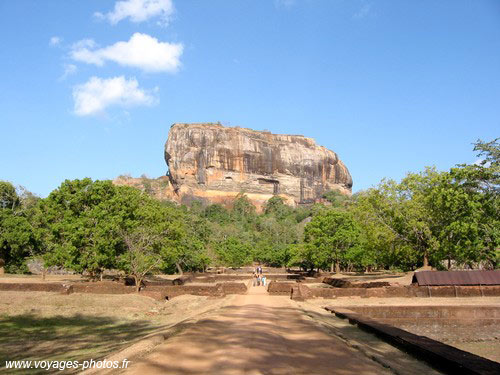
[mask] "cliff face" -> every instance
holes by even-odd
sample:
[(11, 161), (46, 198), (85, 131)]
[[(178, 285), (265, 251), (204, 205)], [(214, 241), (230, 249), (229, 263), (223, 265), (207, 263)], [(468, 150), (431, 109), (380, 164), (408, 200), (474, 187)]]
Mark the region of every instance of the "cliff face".
[(259, 207), (272, 196), (278, 194), (287, 200), (289, 204), (309, 203), (319, 200), (325, 191), (336, 189), (346, 194), (351, 194), (352, 179), (347, 168), (339, 159), (336, 153), (316, 144), (313, 139), (298, 135), (279, 135), (242, 128), (223, 127), (217, 124), (175, 124), (171, 127), (165, 147), (165, 159), (168, 165), (170, 182), (178, 201), (193, 197), (221, 203), (243, 191)]

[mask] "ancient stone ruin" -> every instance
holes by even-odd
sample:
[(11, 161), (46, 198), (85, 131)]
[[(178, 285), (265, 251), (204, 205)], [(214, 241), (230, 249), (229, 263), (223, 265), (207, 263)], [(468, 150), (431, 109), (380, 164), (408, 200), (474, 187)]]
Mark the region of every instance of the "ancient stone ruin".
[(351, 194), (352, 180), (349, 171), (334, 152), (316, 144), (315, 140), (299, 135), (279, 135), (268, 132), (236, 127), (225, 127), (219, 124), (204, 123), (186, 124), (172, 124), (165, 147), (165, 159), (169, 169), (169, 182), (175, 193), (181, 201), (185, 197), (192, 197), (213, 202), (221, 202), (228, 198), (232, 198), (241, 192), (245, 192), (252, 201), (259, 205), (274, 195), (280, 195), (290, 204), (312, 203), (319, 200), (326, 191), (334, 189), (346, 194)]

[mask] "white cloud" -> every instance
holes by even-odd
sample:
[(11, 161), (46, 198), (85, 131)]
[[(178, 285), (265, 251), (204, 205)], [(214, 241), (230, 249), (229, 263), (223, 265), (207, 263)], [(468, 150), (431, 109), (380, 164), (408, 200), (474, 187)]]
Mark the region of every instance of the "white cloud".
[(57, 36), (54, 36), (50, 38), (49, 43), (50, 46), (55, 46), (59, 45), (62, 41), (62, 38), (61, 38)]
[(94, 48), (98, 46), (97, 45), (96, 42), (92, 39), (83, 39), (73, 44), (72, 47), (73, 50), (78, 49), (90, 48)]
[(128, 42), (121, 41), (107, 47), (102, 48), (98, 48), (93, 40), (83, 40), (73, 45), (71, 55), (74, 60), (96, 65), (101, 66), (108, 60), (113, 61), (121, 65), (135, 67), (148, 72), (176, 72), (180, 66), (180, 57), (183, 51), (183, 45), (180, 43), (159, 42), (157, 39), (146, 34), (138, 33), (134, 33)]
[(63, 73), (59, 79), (60, 81), (64, 80), (69, 76), (77, 72), (77, 66), (73, 64), (63, 64)]
[(116, 2), (113, 11), (106, 14), (103, 14), (97, 11), (94, 15), (96, 18), (108, 20), (111, 24), (115, 25), (122, 20), (129, 18), (131, 22), (138, 23), (143, 22), (155, 17), (160, 17), (161, 21), (161, 24), (166, 25), (168, 24), (174, 12), (174, 8), (172, 0), (124, 0)]
[[(91, 77), (86, 83), (73, 87), (74, 111), (76, 115), (81, 116), (95, 115), (103, 112), (107, 107), (114, 106), (126, 107), (144, 105), (151, 105), (156, 104), (158, 100), (146, 90), (140, 88), (136, 79), (134, 78), (127, 79), (123, 76), (106, 79), (102, 79), (98, 77)], [(156, 87), (154, 91), (158, 90)]]

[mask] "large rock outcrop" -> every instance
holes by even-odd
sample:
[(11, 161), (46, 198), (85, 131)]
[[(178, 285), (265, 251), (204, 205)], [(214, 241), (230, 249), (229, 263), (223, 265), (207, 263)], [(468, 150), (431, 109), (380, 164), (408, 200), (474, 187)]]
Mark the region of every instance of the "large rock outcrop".
[(345, 194), (351, 194), (352, 179), (347, 168), (339, 159), (336, 153), (316, 144), (313, 139), (298, 135), (279, 135), (268, 132), (236, 127), (225, 127), (219, 124), (204, 123), (186, 124), (177, 123), (171, 127), (165, 147), (165, 159), (168, 164), (170, 187), (173, 191), (172, 197), (179, 201), (185, 201), (193, 198), (222, 203), (229, 202), (240, 192), (244, 192), (258, 207), (274, 195), (280, 195), (290, 204), (310, 203), (320, 200), (324, 192), (335, 189)]

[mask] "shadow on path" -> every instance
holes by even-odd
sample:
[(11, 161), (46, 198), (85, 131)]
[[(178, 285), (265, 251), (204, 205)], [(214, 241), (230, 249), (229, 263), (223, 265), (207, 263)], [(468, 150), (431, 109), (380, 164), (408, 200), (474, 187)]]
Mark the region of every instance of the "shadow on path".
[[(158, 347), (155, 351), (131, 367), (128, 373), (137, 374), (179, 374), (192, 375), (211, 374), (224, 375), (243, 374), (247, 375), (260, 374), (282, 375), (299, 374), (383, 374), (386, 370), (347, 346), (341, 341), (330, 336), (291, 306), (279, 306), (272, 297), (264, 295), (247, 295), (245, 301), (250, 302), (241, 306), (229, 306), (222, 309), (216, 317), (200, 321)], [(287, 304), (282, 301), (281, 305)]]

